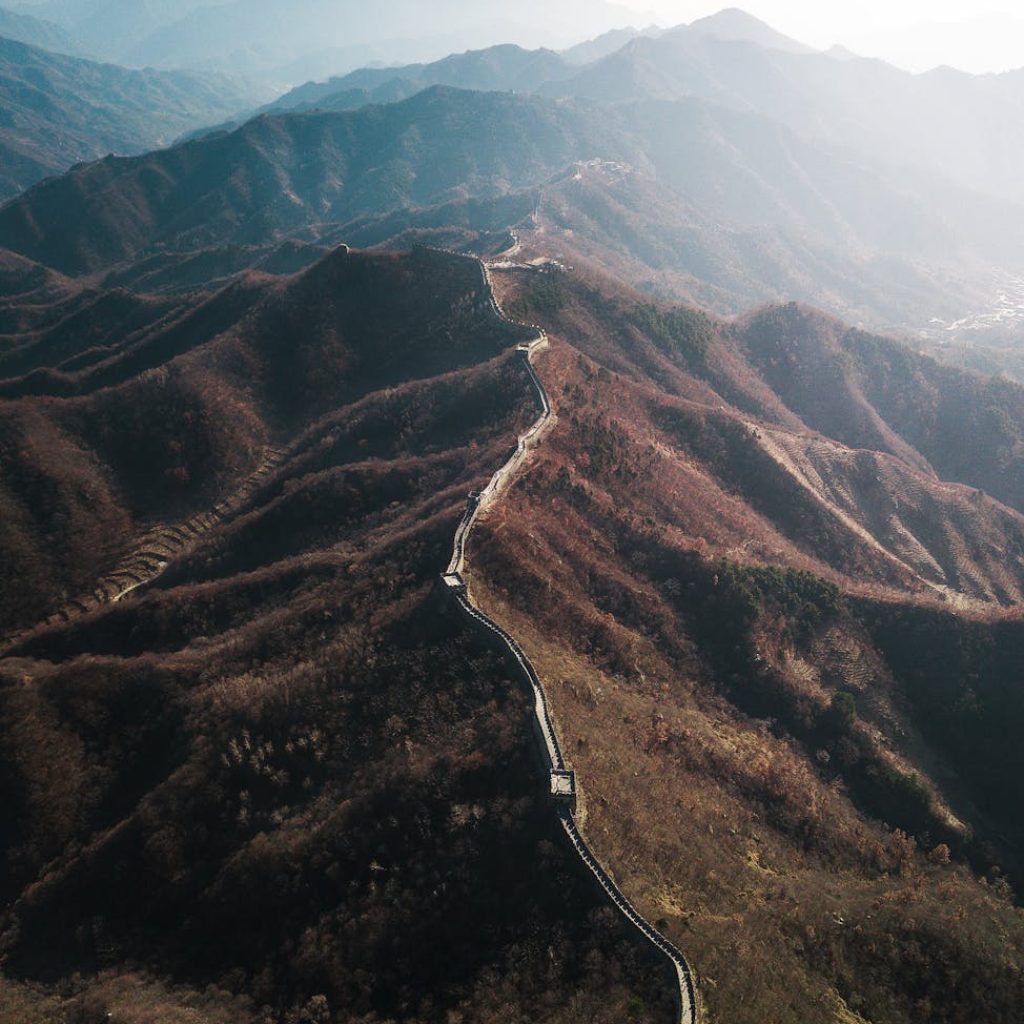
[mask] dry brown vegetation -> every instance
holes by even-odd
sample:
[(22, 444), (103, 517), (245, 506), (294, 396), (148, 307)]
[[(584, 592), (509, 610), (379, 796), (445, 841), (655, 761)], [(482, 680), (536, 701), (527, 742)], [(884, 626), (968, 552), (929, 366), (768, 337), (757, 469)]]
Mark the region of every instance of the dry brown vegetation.
[[(666, 1021), (672, 981), (611, 911), (559, 835), (532, 757), (526, 700), (503, 666), (446, 612), (433, 589), (467, 493), (489, 477), (535, 414), (524, 369), (508, 352), (522, 334), (492, 317), (474, 264), (421, 251), (405, 257), (334, 253), (292, 277), (247, 272), (222, 288), (152, 297), (89, 289), (12, 260), (1, 402), (3, 627), (25, 627), (0, 660), (1, 954), (0, 1017), (75, 1024), (177, 1024), (198, 1011), (212, 1022)], [(1020, 731), (1024, 520), (1018, 477), (1024, 406), (1019, 389), (953, 372), (793, 306), (727, 325), (685, 308), (663, 306), (585, 274), (498, 276), (506, 310), (547, 327), (554, 343), (539, 365), (559, 419), (523, 476), (474, 532), (469, 573), (478, 599), (521, 640), (550, 688), (559, 732), (583, 783), (581, 814), (591, 842), (632, 900), (692, 958), (711, 1021), (1016, 1022), (1024, 999)], [(146, 588), (69, 621), (35, 625), (116, 563), (147, 530), (223, 501), (271, 442), (283, 460)]]
[[(270, 435), (287, 444), (287, 457), (235, 513), (220, 523), (153, 584), (118, 603), (23, 635), (0, 662), (0, 897), (1, 1017), (77, 1024), (174, 1024), (186, 1020), (297, 1024), (390, 1021), (663, 1021), (669, 1017), (672, 991), (667, 973), (611, 910), (564, 840), (533, 760), (526, 698), (499, 661), (471, 637), (433, 592), (466, 497), (507, 457), (517, 432), (533, 419), (529, 379), (511, 351), (521, 334), (492, 317), (476, 265), (425, 253), (400, 258), (336, 254), (293, 279), (247, 277), (220, 294), (188, 297), (185, 330), (172, 318), (90, 367), (60, 376), (66, 397), (11, 397), (0, 410), (17, 427), (24, 477), (4, 476), (22, 517), (3, 542), (4, 594), (24, 593), (44, 609), (67, 582), (46, 540), (48, 530), (72, 543), (62, 513), (98, 531), (65, 557), (69, 570), (86, 576), (116, 548), (158, 517), (170, 518), (220, 494), (244, 467), (252, 445)], [(12, 600), (8, 623), (36, 614)], [(128, 421), (134, 446), (113, 428)]]
[[(1024, 392), (945, 370), (890, 343), (851, 334), (796, 308), (770, 311), (708, 335), (700, 317), (646, 313), (640, 300), (601, 280), (515, 274), (498, 279), (506, 306), (545, 325), (554, 343), (538, 369), (558, 409), (558, 423), (531, 470), (478, 528), (470, 554), (473, 588), (488, 613), (516, 635), (551, 688), (555, 718), (582, 784), (588, 837), (627, 893), (692, 958), (711, 1020), (749, 1021), (1016, 1021), (1024, 1001), (1024, 919), (1015, 897), (1024, 878), (1020, 736), (1024, 717), (1018, 679), (1024, 627), (1019, 611), (1024, 575), (1016, 438), (1024, 422)], [(953, 422), (964, 428), (955, 458), (942, 442)], [(979, 492), (997, 481), (1004, 505)]]

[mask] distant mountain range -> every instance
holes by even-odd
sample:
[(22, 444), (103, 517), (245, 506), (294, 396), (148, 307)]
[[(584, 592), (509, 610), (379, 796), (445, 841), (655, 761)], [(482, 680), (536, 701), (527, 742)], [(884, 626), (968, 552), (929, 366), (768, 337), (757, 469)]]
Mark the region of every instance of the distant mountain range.
[(321, 84), (303, 86), (276, 100), (274, 109), (337, 105), (339, 95), (356, 88), (368, 90), (371, 101), (382, 86), (446, 84), (466, 88), (517, 89), (554, 97), (584, 97), (610, 103), (644, 99), (672, 100), (695, 97), (743, 111), (760, 113), (783, 122), (800, 134), (859, 151), (867, 159), (890, 164), (910, 164), (947, 177), (961, 185), (1018, 201), (1024, 200), (1024, 185), (1018, 169), (1024, 159), (1024, 135), (1007, 130), (1024, 116), (1024, 71), (995, 76), (972, 76), (942, 68), (925, 75), (913, 75), (876, 60), (863, 59), (840, 49), (821, 54), (774, 31), (763, 22), (737, 11), (730, 11), (661, 33), (629, 34), (622, 46), (581, 66), (571, 54), (512, 54), (510, 47), (460, 54), (432, 64), (357, 71)]
[[(534, 188), (505, 226), (527, 220), (530, 209), (547, 218), (547, 244), (592, 260), (655, 292), (700, 300), (725, 313), (779, 297), (802, 297), (869, 325), (920, 327), (923, 313), (955, 319), (980, 298), (980, 284), (995, 266), (1024, 266), (1024, 222), (1011, 205), (969, 193), (927, 175), (874, 168), (842, 150), (801, 138), (775, 121), (694, 100), (631, 102), (612, 106), (433, 86), (400, 103), (342, 112), (262, 115), (242, 128), (139, 157), (102, 160), (39, 186), (0, 211), (0, 245), (65, 272), (79, 274), (108, 268), (146, 254), (232, 245), (266, 246), (288, 238), (344, 240), (355, 230), (360, 244), (378, 244), (439, 219), (429, 209), (470, 199), (487, 202)], [(449, 69), (471, 65), (476, 75), (521, 74), (528, 66), (560, 67), (557, 55), (508, 49), (481, 60), (476, 54), (446, 62)], [(625, 166), (610, 182), (600, 173), (580, 173), (564, 185), (566, 169), (596, 159)], [(492, 231), (502, 222), (479, 205), (464, 223)], [(348, 80), (373, 88), (379, 73), (366, 71)], [(377, 90), (395, 86), (385, 75)], [(382, 217), (387, 229), (367, 226)]]
[[(640, 146), (596, 108), (437, 87), (399, 104), (342, 113), (259, 117), (235, 132), (134, 158), (108, 158), (41, 185), (0, 210), (0, 245), (74, 273), (101, 269), (155, 248), (192, 249), (227, 243), (258, 244), (394, 208), (430, 205), (471, 195), (494, 196), (544, 180), (574, 160), (611, 147), (616, 155), (643, 161)], [(91, 197), (87, 210), (80, 201), (85, 193)]]
[(81, 54), (81, 46), (73, 35), (54, 23), (28, 14), (13, 11), (0, 7), (0, 37), (24, 43), (60, 53), (73, 54)]
[[(817, 53), (740, 11), (732, 10), (669, 31), (618, 29), (565, 52), (504, 44), (427, 63), (368, 68), (295, 88), (259, 111), (264, 116), (236, 131), (246, 117), (193, 131), (244, 105), (207, 78), (130, 73), (28, 50), (8, 50), (12, 127), (5, 134), (8, 194), (81, 160), (168, 144), (180, 130), (200, 146), (82, 168), (0, 213), (0, 244), (71, 273), (108, 269), (141, 255), (240, 246), (265, 253), (286, 238), (403, 246), (421, 238), (490, 249), (499, 231), (513, 227), (529, 242), (535, 229), (571, 259), (587, 260), (655, 294), (698, 301), (723, 314), (782, 298), (804, 298), (863, 325), (945, 339), (947, 329), (1005, 335), (1018, 318), (1002, 314), (1024, 261), (1022, 190), (1011, 158), (1020, 142), (980, 115), (991, 95), (1010, 124), (1024, 103), (1017, 77), (913, 76), (845, 52)], [(972, 149), (924, 130), (936, 110), (985, 138)], [(354, 40), (378, 23), (365, 12), (352, 22)], [(150, 5), (138, 17), (167, 18), (167, 5)], [(82, 109), (74, 99), (92, 88), (100, 97)], [(81, 192), (105, 197), (81, 210)], [(33, 65), (31, 89), (23, 87), (26, 61)], [(605, 163), (625, 166), (627, 173), (603, 173)], [(69, 21), (74, 10), (41, 9)], [(452, 90), (507, 94), (468, 97)], [(441, 223), (458, 209), (459, 227)]]
[(170, 143), (184, 131), (219, 118), (245, 103), (246, 93), (224, 76), (197, 75), (180, 72), (133, 71), (57, 54), (0, 37), (0, 199), (18, 193), (44, 177), (61, 173), (76, 163), (96, 159), (109, 153), (137, 153)]
[(411, 65), (398, 68), (364, 68), (323, 83), (308, 83), (290, 91), (263, 109), (269, 111), (313, 109), (345, 109), (350, 96), (360, 92), (373, 102), (390, 101), (386, 98), (402, 90), (416, 91), (438, 85), (477, 90), (533, 92), (542, 84), (569, 78), (575, 73), (574, 65), (568, 58), (549, 49), (529, 50), (508, 43), (486, 49), (453, 55), (432, 63)]
[(110, 59), (123, 59), (129, 49), (161, 27), (185, 17), (193, 10), (206, 4), (208, 0), (43, 0), (30, 5), (21, 5), (18, 9), (58, 25), (90, 53)]
[(801, 133), (855, 149), (875, 160), (923, 166), (965, 185), (1017, 200), (1024, 199), (1024, 184), (1018, 170), (1024, 154), (1024, 136), (1007, 129), (1024, 117), (1024, 73), (977, 77), (942, 68), (916, 77), (879, 61), (810, 53), (795, 54), (745, 41), (722, 41), (684, 26), (653, 38), (637, 38), (617, 52), (579, 71), (573, 78), (553, 81), (540, 87), (542, 94), (582, 96), (614, 102), (641, 97), (667, 99), (692, 96), (777, 118)]

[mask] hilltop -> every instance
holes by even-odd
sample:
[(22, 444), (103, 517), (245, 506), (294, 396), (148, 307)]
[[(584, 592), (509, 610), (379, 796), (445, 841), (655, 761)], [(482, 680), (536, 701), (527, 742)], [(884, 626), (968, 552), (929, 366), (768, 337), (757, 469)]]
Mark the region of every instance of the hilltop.
[(738, 8), (726, 8), (713, 15), (695, 20), (688, 26), (689, 32), (729, 42), (747, 42), (765, 49), (800, 55), (815, 53), (814, 49), (777, 31), (768, 24)]
[(342, 72), (373, 60), (428, 60), (449, 52), (507, 41), (528, 45), (571, 46), (586, 32), (598, 33), (629, 24), (629, 11), (604, 0), (521, 0), (512, 11), (498, 0), (478, 0), (468, 12), (460, 0), (437, 0), (429, 6), (407, 0), (387, 0), (372, 6), (347, 0), (310, 0), (297, 18), (294, 6), (282, 0), (219, 3), (208, 0), (150, 0), (143, 4), (119, 0), (50, 0), (37, 9), (41, 15), (55, 20), (96, 54), (132, 66), (152, 66), (166, 69), (193, 68), (246, 73), (269, 83), (302, 81), (326, 66)]

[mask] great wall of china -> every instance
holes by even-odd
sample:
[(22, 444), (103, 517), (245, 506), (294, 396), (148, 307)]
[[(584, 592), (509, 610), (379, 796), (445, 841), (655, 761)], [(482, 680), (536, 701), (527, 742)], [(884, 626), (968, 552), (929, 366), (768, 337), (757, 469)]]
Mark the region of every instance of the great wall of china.
[(516, 640), (480, 610), (473, 600), (467, 580), (467, 542), (480, 514), (493, 504), (510, 483), (553, 422), (553, 411), (545, 388), (532, 363), (533, 356), (548, 346), (547, 336), (540, 326), (519, 324), (509, 319), (498, 306), (487, 266), (479, 260), (487, 300), (495, 315), (513, 326), (529, 328), (535, 332), (534, 340), (516, 346), (537, 394), (542, 412), (530, 429), (519, 438), (514, 454), (494, 475), (482, 492), (470, 494), (466, 510), (456, 530), (451, 560), (442, 578), (443, 589), (466, 619), (472, 623), (494, 647), (513, 663), (533, 696), (533, 721), (545, 765), (550, 775), (550, 793), (564, 831), (580, 858), (619, 911), (657, 951), (672, 963), (678, 986), (678, 1024), (698, 1024), (699, 1012), (692, 972), (683, 953), (652, 926), (624, 895), (590, 848), (577, 825), (575, 812), (576, 775), (566, 764), (559, 744), (546, 692), (534, 667)]

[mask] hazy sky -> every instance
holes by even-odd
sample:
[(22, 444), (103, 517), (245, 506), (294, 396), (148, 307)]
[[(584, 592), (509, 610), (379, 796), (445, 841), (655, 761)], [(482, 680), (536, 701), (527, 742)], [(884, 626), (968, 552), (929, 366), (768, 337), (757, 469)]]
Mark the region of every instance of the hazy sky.
[(864, 55), (879, 57), (912, 70), (924, 70), (943, 63), (974, 72), (1001, 71), (1024, 66), (1024, 0), (742, 0), (731, 4), (723, 0), (617, 0), (621, 5), (656, 14), (663, 24), (687, 22), (731, 5), (740, 7), (790, 35), (822, 49), (839, 42)]

